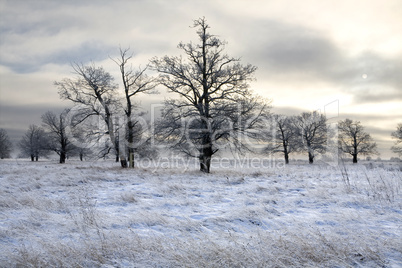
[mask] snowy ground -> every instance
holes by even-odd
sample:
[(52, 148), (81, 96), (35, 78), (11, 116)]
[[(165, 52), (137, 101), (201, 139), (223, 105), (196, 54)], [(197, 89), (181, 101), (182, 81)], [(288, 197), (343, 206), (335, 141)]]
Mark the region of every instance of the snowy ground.
[(394, 166), (350, 165), (335, 167), (323, 165), (276, 165), (259, 168), (214, 168), (211, 174), (202, 174), (193, 167), (189, 169), (172, 167), (146, 168), (125, 171), (112, 162), (85, 162), (71, 161), (63, 165), (44, 160), (37, 163), (19, 160), (0, 160), (0, 267), (178, 267), (402, 267), (402, 170)]

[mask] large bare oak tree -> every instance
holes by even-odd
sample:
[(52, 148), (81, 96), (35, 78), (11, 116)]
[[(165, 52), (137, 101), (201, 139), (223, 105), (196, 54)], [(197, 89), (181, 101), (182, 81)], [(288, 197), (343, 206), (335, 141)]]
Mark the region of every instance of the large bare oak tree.
[(70, 109), (65, 109), (64, 111), (57, 115), (53, 112), (49, 111), (42, 115), (42, 119), (43, 125), (48, 134), (48, 149), (56, 152), (59, 156), (59, 163), (65, 163), (68, 154), (76, 153), (77, 149), (71, 142), (67, 130), (69, 121), (68, 123), (66, 116)]
[(297, 116), (294, 122), (295, 126), (298, 128), (299, 134), (299, 142), (300, 150), (308, 153), (308, 159), (310, 164), (313, 164), (315, 157), (317, 153), (324, 153), (326, 150), (326, 146), (328, 135), (327, 120), (325, 116), (316, 111), (312, 112), (303, 112), (301, 115)]
[(353, 164), (358, 162), (357, 156), (360, 154), (364, 155), (377, 154), (376, 148), (377, 146), (373, 140), (369, 133), (365, 132), (362, 124), (358, 121), (354, 121), (350, 119), (346, 119), (338, 122), (338, 131), (339, 129), (338, 138), (338, 146), (340, 151), (353, 157)]
[(268, 143), (267, 147), (263, 150), (269, 153), (283, 153), (285, 164), (289, 164), (289, 155), (292, 153), (297, 151), (300, 146), (299, 139), (299, 132), (295, 124), (296, 117), (292, 116), (288, 116), (276, 114), (272, 116), (272, 124), (270, 127), (274, 128), (268, 134), (267, 132)]
[(47, 156), (49, 152), (48, 149), (48, 140), (46, 132), (40, 127), (36, 125), (30, 125), (27, 131), (18, 144), (20, 150), (21, 156), (29, 156), (31, 159), (31, 161), (38, 161), (39, 157), (43, 157)]
[(268, 105), (252, 95), (249, 89), (249, 84), (257, 67), (250, 65), (242, 65), (239, 58), (230, 57), (224, 52), (225, 43), (215, 36), (209, 33), (209, 26), (204, 17), (194, 21), (193, 27), (197, 29), (197, 34), (199, 39), (197, 43), (180, 43), (177, 47), (183, 51), (185, 57), (168, 56), (152, 59), (151, 63), (154, 69), (160, 73), (160, 83), (166, 87), (169, 91), (177, 94), (181, 98), (168, 100), (162, 113), (162, 119), (159, 125), (157, 134), (163, 137), (163, 139), (171, 143), (172, 147), (199, 159), (201, 172), (210, 172), (211, 158), (223, 144), (234, 145), (239, 148), (248, 143), (252, 143), (244, 137), (251, 137), (255, 138), (257, 134), (254, 130), (260, 125), (264, 114), (268, 110)]

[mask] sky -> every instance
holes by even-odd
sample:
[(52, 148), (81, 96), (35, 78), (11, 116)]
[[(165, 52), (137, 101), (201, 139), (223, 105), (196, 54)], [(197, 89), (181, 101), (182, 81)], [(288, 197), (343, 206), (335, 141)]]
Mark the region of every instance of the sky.
[[(30, 124), (41, 124), (40, 116), (49, 110), (57, 112), (72, 106), (70, 102), (61, 100), (53, 83), (67, 77), (74, 78), (72, 63), (93, 64), (101, 66), (119, 80), (118, 66), (110, 58), (118, 57), (119, 47), (129, 48), (133, 55), (133, 67), (145, 66), (153, 56), (179, 55), (178, 42), (198, 41), (195, 31), (191, 26), (196, 18), (205, 17), (210, 27), (210, 32), (227, 42), (226, 51), (230, 56), (240, 57), (243, 64), (252, 64), (258, 67), (255, 76), (256, 80), (249, 84), (255, 93), (272, 100), (273, 112), (290, 115), (317, 110), (326, 112), (331, 122), (347, 118), (360, 121), (377, 143), (381, 159), (398, 156), (389, 151), (394, 142), (390, 136), (402, 120), (402, 0), (353, 0), (323, 1), (319, 0), (225, 1), (221, 0), (167, 1), (158, 0), (116, 1), (101, 0), (95, 1), (78, 0), (64, 1), (38, 0), (0, 0), (0, 128), (6, 129), (13, 142), (18, 142)], [(141, 95), (141, 102), (145, 106), (155, 103), (161, 103), (167, 94), (160, 88), (161, 95)]]

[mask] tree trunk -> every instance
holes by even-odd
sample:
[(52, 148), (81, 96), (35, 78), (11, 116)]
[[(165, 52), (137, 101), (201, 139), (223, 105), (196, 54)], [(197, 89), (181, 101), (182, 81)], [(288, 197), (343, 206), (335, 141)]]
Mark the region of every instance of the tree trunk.
[(134, 164), (135, 164), (134, 157), (134, 150), (133, 148), (129, 148), (128, 152), (129, 162), (129, 166), (130, 168), (134, 168), (135, 167)]
[(81, 153), (79, 154), (80, 160), (81, 161), (83, 161), (83, 153)]
[[(131, 114), (132, 113), (128, 114), (127, 119), (128, 120), (127, 124), (128, 138), (128, 150), (129, 166), (130, 168), (134, 168), (134, 150), (133, 146), (134, 140), (134, 125), (132, 121), (131, 120)], [(131, 108), (131, 103), (130, 105), (130, 110)]]
[[(120, 146), (118, 138), (113, 136), (115, 148), (115, 162), (119, 162), (120, 158), (119, 155), (120, 157), (120, 149), (119, 145)], [(110, 136), (112, 136), (111, 133)]]
[(212, 146), (213, 145), (209, 144), (202, 150), (202, 154), (200, 157), (200, 171), (207, 173), (210, 173), (210, 167), (212, 155)]
[(35, 160), (38, 161), (39, 157), (40, 156), (36, 155)]
[(289, 155), (287, 151), (285, 151), (284, 154), (285, 160), (285, 164), (289, 164)]
[(65, 163), (66, 159), (66, 155), (65, 152), (61, 151), (63, 152), (60, 152), (60, 158), (59, 163)]
[(121, 162), (121, 167), (123, 168), (127, 168), (128, 164), (127, 166), (127, 160), (125, 159), (121, 159), (120, 164)]
[(357, 154), (353, 154), (353, 163), (357, 163), (358, 162), (357, 159)]
[(308, 154), (309, 160), (309, 164), (313, 164), (314, 159), (314, 155), (310, 152)]
[(123, 155), (124, 151), (120, 149), (120, 145), (119, 138), (120, 136), (116, 137), (114, 133), (115, 129), (114, 127), (112, 114), (110, 112), (108, 105), (105, 103), (100, 95), (97, 95), (98, 99), (100, 103), (101, 103), (105, 110), (105, 115), (106, 113), (105, 119), (104, 119), (107, 126), (110, 139), (113, 143), (114, 144), (114, 148), (116, 151), (116, 162), (119, 162), (119, 158), (121, 163), (121, 167), (126, 168), (127, 166), (127, 162), (126, 158), (124, 154)]
[(353, 163), (357, 163), (357, 153), (358, 155), (357, 150), (358, 152), (357, 148), (357, 144), (356, 135), (354, 137), (354, 144), (353, 148), (354, 146), (354, 151), (352, 155), (353, 157)]
[(34, 161), (35, 159), (35, 157), (32, 153), (31, 157), (31, 161)]
[(200, 171), (207, 173), (210, 173), (210, 167), (211, 157), (204, 156), (200, 158)]
[(285, 160), (285, 164), (289, 164), (289, 154), (287, 148), (287, 146), (285, 142), (283, 142), (284, 156)]

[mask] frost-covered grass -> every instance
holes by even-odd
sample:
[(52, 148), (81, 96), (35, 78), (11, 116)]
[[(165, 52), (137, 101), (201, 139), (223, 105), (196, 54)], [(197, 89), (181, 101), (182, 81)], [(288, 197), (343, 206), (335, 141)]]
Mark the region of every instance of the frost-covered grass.
[(321, 165), (296, 165), (258, 168), (214, 168), (211, 174), (202, 174), (195, 169), (171, 168), (124, 170), (112, 162), (70, 162), (63, 165), (48, 161), (33, 163), (26, 161), (0, 161), (0, 267), (7, 267), (248, 267), (402, 267), (402, 175), (400, 169), (360, 165), (356, 166), (348, 165), (336, 167)]

